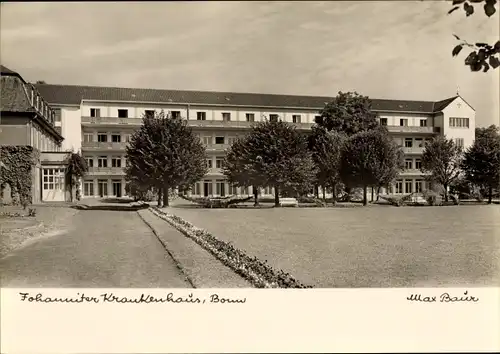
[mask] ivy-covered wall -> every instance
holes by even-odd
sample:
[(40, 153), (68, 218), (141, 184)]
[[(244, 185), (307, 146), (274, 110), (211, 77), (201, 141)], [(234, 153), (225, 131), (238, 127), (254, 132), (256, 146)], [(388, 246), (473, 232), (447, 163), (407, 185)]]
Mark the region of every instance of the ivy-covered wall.
[(33, 200), (34, 174), (35, 166), (39, 163), (40, 153), (31, 146), (0, 146), (0, 198), (4, 199), (4, 190), (8, 184), (10, 187), (13, 199), (12, 200), (13, 204), (17, 204), (22, 205), (27, 204), (31, 204)]

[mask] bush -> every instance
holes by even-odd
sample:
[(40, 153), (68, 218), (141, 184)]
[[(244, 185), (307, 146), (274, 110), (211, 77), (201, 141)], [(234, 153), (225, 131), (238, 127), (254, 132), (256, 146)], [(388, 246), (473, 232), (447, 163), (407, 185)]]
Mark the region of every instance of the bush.
[(151, 202), (157, 199), (157, 194), (150, 190), (149, 190), (144, 193), (143, 194), (141, 200), (145, 202)]
[(443, 199), (440, 193), (437, 192), (432, 190), (427, 190), (423, 192), (423, 195), (429, 205), (433, 206), (442, 205)]

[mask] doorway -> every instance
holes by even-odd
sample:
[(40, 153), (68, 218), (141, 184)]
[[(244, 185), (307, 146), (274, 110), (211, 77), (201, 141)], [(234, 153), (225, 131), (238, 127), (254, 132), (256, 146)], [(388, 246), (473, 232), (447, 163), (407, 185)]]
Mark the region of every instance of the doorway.
[(106, 180), (99, 180), (98, 183), (98, 193), (99, 197), (107, 197), (108, 193), (108, 181)]
[(121, 190), (122, 192), (122, 185), (121, 181), (118, 181), (116, 180), (112, 182), (113, 194), (115, 197), (120, 198), (122, 195)]

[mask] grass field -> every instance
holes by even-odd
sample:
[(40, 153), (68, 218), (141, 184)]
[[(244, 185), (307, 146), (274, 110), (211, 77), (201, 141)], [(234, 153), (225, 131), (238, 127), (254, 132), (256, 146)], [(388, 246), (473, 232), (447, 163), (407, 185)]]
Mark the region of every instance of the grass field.
[(417, 287), (440, 286), (486, 286), (497, 285), (499, 281), (500, 225), (500, 207), (496, 205), (477, 206), (423, 207), (405, 207), (401, 208), (378, 206), (362, 208), (287, 208), (265, 209), (208, 209), (170, 208), (170, 212), (206, 229), (218, 238), (231, 242), (251, 256), (266, 260), (273, 266), (290, 273), (304, 283), (318, 287)]

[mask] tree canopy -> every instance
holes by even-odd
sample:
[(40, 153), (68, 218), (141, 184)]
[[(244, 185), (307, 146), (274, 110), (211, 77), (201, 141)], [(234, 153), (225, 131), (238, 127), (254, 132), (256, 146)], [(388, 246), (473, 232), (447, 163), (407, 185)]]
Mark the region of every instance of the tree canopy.
[(307, 138), (288, 123), (280, 121), (267, 121), (256, 124), (248, 134), (234, 143), (229, 150), (224, 161), (223, 172), (230, 182), (240, 186), (275, 187), (275, 205), (279, 207), (279, 199), (280, 191), (302, 193), (311, 188), (315, 175), (315, 167), (307, 143)]
[(320, 111), (320, 115), (316, 120), (316, 124), (330, 131), (336, 131), (350, 136), (359, 132), (375, 129), (379, 126), (377, 119), (377, 114), (371, 110), (371, 100), (366, 96), (362, 96), (355, 92), (348, 92), (346, 93), (340, 92), (332, 101), (327, 103), (324, 108)]
[[(75, 186), (76, 188), (79, 184), (79, 180), (88, 172), (88, 167), (86, 161), (80, 153), (69, 152), (66, 157), (66, 165), (67, 163), (66, 172), (66, 182), (68, 185), (70, 192), (70, 200), (73, 201), (73, 191)], [(77, 195), (77, 199), (79, 199), (79, 195)]]
[(125, 171), (128, 180), (149, 188), (154, 187), (161, 191), (163, 196), (163, 205), (168, 206), (169, 202), (168, 197), (169, 191), (175, 188), (187, 189), (194, 183), (202, 178), (207, 172), (205, 147), (188, 126), (186, 121), (176, 117), (170, 117), (162, 111), (153, 116), (144, 116), (142, 125), (132, 136), (129, 144), (126, 149), (127, 165)]
[(474, 144), (466, 150), (462, 164), (466, 179), (473, 184), (488, 190), (488, 202), (491, 203), (492, 199), (493, 190), (500, 188), (500, 136), (498, 127), (493, 125), (487, 128), (476, 128), (476, 138)]
[(342, 153), (340, 174), (343, 182), (350, 187), (363, 187), (363, 204), (367, 205), (367, 188), (386, 185), (396, 178), (403, 166), (403, 154), (401, 149), (384, 129), (376, 129), (368, 131), (362, 131), (350, 137), (344, 147)]
[(448, 201), (448, 187), (452, 185), (460, 176), (461, 172), (462, 153), (462, 149), (454, 143), (454, 140), (440, 136), (434, 138), (426, 144), (422, 157), (422, 172), (426, 172), (430, 173), (429, 179), (443, 186), (445, 195), (445, 201)]

